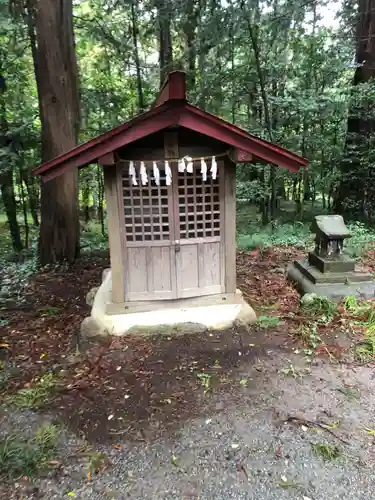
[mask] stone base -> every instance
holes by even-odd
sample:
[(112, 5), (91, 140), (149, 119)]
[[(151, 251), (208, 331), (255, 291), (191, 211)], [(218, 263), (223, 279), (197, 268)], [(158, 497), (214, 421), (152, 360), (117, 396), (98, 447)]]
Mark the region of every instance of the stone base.
[[(291, 263), (287, 269), (287, 278), (295, 284), (296, 288), (301, 295), (308, 293), (315, 293), (320, 296), (325, 296), (338, 301), (347, 296), (354, 296), (359, 299), (366, 300), (375, 298), (375, 282), (371, 280), (365, 281), (361, 281), (363, 278), (362, 274), (358, 282), (348, 280), (345, 282), (343, 276), (346, 274), (341, 272), (342, 282), (319, 282), (313, 283), (301, 270), (300, 263)], [(352, 279), (355, 275), (351, 274)]]
[[(112, 284), (111, 273), (106, 270), (103, 274), (103, 282), (97, 290), (92, 290), (88, 293), (87, 301), (92, 304), (91, 316), (84, 319), (81, 325), (81, 335), (88, 337), (103, 335), (114, 335), (119, 336), (127, 334), (150, 335), (158, 334), (173, 335), (208, 330), (221, 330), (229, 328), (235, 324), (246, 326), (256, 322), (256, 316), (252, 308), (244, 300), (241, 293), (238, 289), (236, 294), (219, 296), (207, 296), (199, 298), (170, 301), (150, 302), (145, 303), (153, 310), (147, 310), (138, 303), (120, 304), (111, 304), (111, 296)], [(142, 312), (132, 312), (138, 310)]]

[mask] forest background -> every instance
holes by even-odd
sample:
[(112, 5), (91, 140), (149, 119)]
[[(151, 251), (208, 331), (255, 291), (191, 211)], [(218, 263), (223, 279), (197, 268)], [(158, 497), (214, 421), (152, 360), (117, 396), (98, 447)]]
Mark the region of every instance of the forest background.
[(8, 270), (16, 263), (17, 272), (31, 272), (38, 262), (43, 265), (75, 260), (82, 251), (107, 248), (105, 204), (102, 171), (99, 166), (92, 165), (76, 174), (68, 174), (41, 187), (30, 171), (37, 165), (149, 108), (168, 72), (174, 69), (183, 69), (187, 74), (189, 99), (202, 108), (308, 158), (310, 167), (296, 175), (272, 166), (242, 165), (237, 169), (238, 243), (240, 248), (253, 249), (275, 244), (305, 244), (313, 214), (340, 213), (346, 217), (357, 243), (352, 250), (372, 243), (375, 210), (374, 155), (375, 0), (325, 1), (321, 0), (68, 0), (59, 3), (54, 0), (0, 0), (0, 259)]

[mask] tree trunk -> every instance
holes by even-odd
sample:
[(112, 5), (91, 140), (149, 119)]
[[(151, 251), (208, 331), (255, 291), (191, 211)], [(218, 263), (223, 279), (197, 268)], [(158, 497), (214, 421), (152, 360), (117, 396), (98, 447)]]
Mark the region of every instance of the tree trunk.
[(173, 62), (173, 54), (171, 32), (171, 7), (168, 0), (156, 0), (157, 18), (159, 37), (159, 56), (160, 78), (160, 87), (164, 82), (167, 75), (171, 70)]
[[(373, 116), (373, 104), (365, 101), (358, 105), (358, 99), (353, 99), (349, 112), (347, 126), (347, 132), (344, 156), (340, 166), (341, 172), (341, 178), (335, 195), (334, 206), (335, 211), (344, 214), (350, 212), (350, 215), (363, 216), (366, 208), (366, 197), (370, 198), (373, 209), (374, 184), (371, 175), (372, 161), (367, 162), (366, 157), (369, 152), (369, 140), (375, 129), (375, 122)], [(354, 87), (369, 81), (375, 77), (375, 0), (358, 0), (358, 19), (356, 36), (357, 40), (356, 62), (358, 66), (355, 71), (353, 83)]]
[(196, 57), (197, 53), (196, 48), (196, 33), (199, 10), (199, 6), (196, 5), (196, 0), (187, 0), (185, 4), (185, 9), (184, 16), (185, 22), (183, 23), (183, 27), (185, 47), (185, 58), (187, 62), (188, 78), (188, 83), (190, 88), (194, 88), (196, 77)]
[[(77, 82), (77, 71), (72, 16), (72, 0), (59, 1), (53, 0), (40, 0), (33, 3), (29, 2), (29, 15), (32, 46), (34, 40), (33, 56), (39, 99), (39, 105), (42, 128), (41, 138), (42, 146), (42, 162), (47, 161), (71, 149), (76, 145), (79, 126), (79, 102)], [(77, 172), (69, 172), (43, 185), (41, 189), (41, 221), (39, 245), (39, 257), (41, 265), (64, 261), (73, 262), (79, 253), (79, 227), (77, 189)]]
[[(7, 165), (1, 169), (0, 172), (0, 188), (1, 196), (6, 214), (12, 242), (13, 249), (17, 252), (21, 251), (23, 247), (20, 234), (20, 230), (17, 218), (17, 208), (14, 190), (13, 175), (13, 169), (11, 165)], [(6, 115), (6, 109), (4, 95), (4, 89), (0, 91), (0, 148), (7, 145), (6, 133), (8, 129), (8, 125)]]
[(38, 205), (38, 201), (39, 195), (37, 186), (35, 181), (35, 177), (30, 179), (30, 178), (26, 173), (24, 176), (24, 181), (26, 188), (28, 198), (29, 202), (29, 206), (34, 226), (37, 227), (39, 226)]
[(141, 73), (139, 54), (138, 45), (138, 32), (137, 21), (136, 0), (132, 0), (131, 8), (132, 26), (132, 33), (133, 43), (134, 57), (136, 68), (137, 85), (138, 101), (138, 107), (140, 112), (144, 112), (144, 103), (142, 82)]

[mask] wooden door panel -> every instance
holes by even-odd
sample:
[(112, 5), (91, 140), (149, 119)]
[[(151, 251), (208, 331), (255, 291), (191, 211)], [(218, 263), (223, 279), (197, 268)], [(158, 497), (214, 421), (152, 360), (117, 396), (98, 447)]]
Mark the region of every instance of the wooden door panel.
[(127, 276), (127, 280), (128, 300), (132, 301), (141, 300), (159, 300), (176, 298), (176, 277), (174, 261), (172, 257), (174, 250), (171, 246), (159, 246), (155, 247), (149, 246), (144, 247), (134, 247), (128, 248), (127, 253), (129, 266)]
[(179, 223), (177, 227), (180, 248), (180, 252), (176, 253), (177, 271), (177, 289), (178, 297), (184, 298), (221, 293), (224, 284), (221, 231), (220, 179), (223, 166), (221, 162), (218, 162), (218, 177), (213, 179), (209, 172), (205, 183), (200, 173), (200, 163), (196, 161), (193, 173), (184, 172), (178, 174), (178, 185), (174, 185), (174, 195), (178, 202)]
[(199, 288), (217, 287), (221, 287), (221, 270), (220, 247), (220, 241), (212, 243), (204, 243), (199, 245)]
[(152, 164), (147, 162), (146, 167), (148, 171), (148, 183), (143, 186), (138, 178), (138, 185), (133, 186), (126, 167), (123, 171), (123, 188), (124, 210), (126, 240), (127, 264), (125, 279), (125, 297), (126, 301), (173, 299), (177, 297), (176, 290), (176, 283), (175, 256), (173, 244), (173, 235), (172, 187), (166, 185), (165, 172), (160, 168), (160, 186), (156, 185), (152, 175)]
[(202, 241), (189, 244), (188, 240), (181, 241), (181, 247), (180, 252), (176, 253), (177, 267), (177, 288), (179, 297), (184, 298), (221, 293), (221, 267), (220, 238), (218, 241), (206, 243)]

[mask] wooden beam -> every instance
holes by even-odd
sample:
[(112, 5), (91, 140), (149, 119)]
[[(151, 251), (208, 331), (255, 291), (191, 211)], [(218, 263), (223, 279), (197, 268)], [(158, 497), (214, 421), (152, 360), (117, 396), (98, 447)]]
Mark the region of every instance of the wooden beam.
[(121, 303), (125, 301), (125, 271), (123, 245), (124, 234), (123, 233), (123, 224), (120, 223), (120, 217), (124, 217), (124, 214), (119, 212), (119, 192), (118, 185), (119, 165), (115, 168), (111, 167), (104, 168), (104, 177), (107, 211), (110, 258), (112, 274), (112, 303)]
[(114, 165), (115, 163), (115, 156), (114, 151), (111, 151), (98, 158), (98, 163), (102, 166), (107, 166)]
[(154, 103), (154, 107), (160, 106), (167, 101), (174, 100), (186, 100), (186, 74), (181, 71), (174, 71), (168, 75)]
[(229, 159), (225, 159), (225, 175), (224, 180), (225, 202), (224, 228), (225, 232), (225, 293), (235, 293), (236, 289), (236, 173), (235, 166)]
[(252, 161), (253, 157), (252, 153), (246, 151), (238, 148), (235, 148), (230, 151), (229, 156), (231, 160), (235, 163), (250, 162)]

